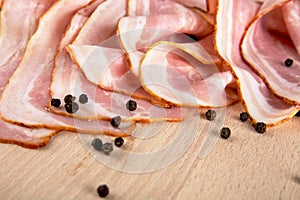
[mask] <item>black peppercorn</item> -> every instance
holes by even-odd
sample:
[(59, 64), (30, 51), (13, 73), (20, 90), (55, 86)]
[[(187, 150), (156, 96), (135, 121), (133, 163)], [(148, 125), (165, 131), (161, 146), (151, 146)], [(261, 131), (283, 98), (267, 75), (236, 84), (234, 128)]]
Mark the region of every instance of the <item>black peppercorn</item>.
[(108, 189), (107, 185), (101, 185), (97, 188), (97, 192), (99, 196), (103, 198), (107, 196), (109, 193), (109, 187)]
[(137, 103), (135, 101), (131, 100), (130, 100), (126, 103), (126, 107), (129, 111), (133, 111), (136, 110), (137, 106)]
[(65, 108), (67, 112), (72, 114), (73, 113), (77, 112), (79, 108), (79, 105), (75, 102), (71, 102), (73, 103), (67, 103), (65, 104)]
[(286, 59), (284, 63), (286, 65), (284, 66), (291, 67), (293, 64), (293, 60), (289, 58), (287, 59)]
[(117, 117), (113, 117), (111, 120), (111, 125), (116, 128), (120, 126), (121, 121), (121, 117), (119, 116), (115, 116)]
[(255, 128), (256, 132), (261, 133), (267, 132), (266, 131), (266, 124), (263, 122), (257, 122), (255, 126)]
[(248, 120), (249, 116), (247, 112), (243, 112), (241, 113), (240, 114), (240, 121), (244, 122)]
[(226, 139), (230, 137), (231, 131), (228, 127), (223, 127), (220, 132), (220, 134), (221, 138)]
[(300, 111), (299, 111), (294, 115), (298, 117), (300, 116)]
[(88, 102), (88, 96), (85, 94), (81, 94), (79, 97), (79, 102), (82, 104), (84, 104)]
[(71, 102), (75, 101), (76, 97), (71, 95), (72, 94), (69, 94), (64, 97), (64, 102), (67, 103), (73, 103)]
[(124, 139), (121, 137), (117, 137), (119, 138), (115, 138), (114, 142), (115, 146), (119, 147), (123, 146), (124, 142)]
[(212, 109), (208, 110), (205, 114), (207, 120), (211, 121), (215, 119), (216, 118), (216, 114), (215, 110), (210, 110)]
[(56, 99), (55, 98), (51, 99), (51, 106), (58, 107), (62, 104), (61, 103), (60, 99)]
[(113, 144), (109, 142), (107, 142), (103, 144), (102, 149), (104, 153), (108, 154), (113, 151)]
[(94, 148), (94, 149), (98, 151), (102, 151), (102, 148), (103, 144), (101, 139), (97, 138), (93, 139), (93, 140), (91, 144)]

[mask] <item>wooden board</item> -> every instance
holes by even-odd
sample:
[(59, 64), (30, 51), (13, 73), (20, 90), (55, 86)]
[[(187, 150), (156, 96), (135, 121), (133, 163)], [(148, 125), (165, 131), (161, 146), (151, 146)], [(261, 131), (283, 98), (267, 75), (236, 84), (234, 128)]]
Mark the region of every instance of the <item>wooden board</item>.
[[(242, 106), (238, 104), (226, 109), (225, 121), (223, 125), (231, 128), (232, 136), (227, 140), (219, 139), (213, 149), (202, 160), (198, 156), (211, 123), (201, 117), (195, 121), (189, 122), (191, 129), (186, 130), (186, 134), (191, 134), (190, 130), (195, 131), (195, 136), (186, 149), (181, 156), (162, 168), (146, 173), (130, 173), (117, 170), (105, 165), (88, 151), (77, 134), (69, 133), (62, 133), (55, 137), (47, 147), (36, 150), (25, 149), (14, 145), (0, 144), (1, 169), (0, 176), (1, 183), (0, 190), (0, 199), (99, 199), (96, 189), (99, 184), (107, 184), (111, 190), (107, 199), (251, 199), (300, 199), (300, 118), (296, 117), (284, 124), (270, 129), (264, 134), (259, 134), (255, 132), (249, 123), (243, 123), (238, 120), (239, 113), (243, 111)], [(178, 130), (174, 124), (165, 123), (158, 126), (155, 135), (146, 139), (126, 138), (125, 142), (124, 151), (148, 154), (160, 150), (175, 138), (174, 133)], [(129, 157), (120, 157), (120, 149), (115, 149), (113, 154), (106, 157), (112, 160), (112, 165), (118, 159), (129, 162)], [(181, 151), (182, 145), (173, 143), (174, 152)], [(143, 133), (143, 130), (149, 130), (149, 127), (139, 127), (136, 134)], [(151, 163), (159, 163), (154, 157)], [(113, 140), (103, 136), (103, 140)]]

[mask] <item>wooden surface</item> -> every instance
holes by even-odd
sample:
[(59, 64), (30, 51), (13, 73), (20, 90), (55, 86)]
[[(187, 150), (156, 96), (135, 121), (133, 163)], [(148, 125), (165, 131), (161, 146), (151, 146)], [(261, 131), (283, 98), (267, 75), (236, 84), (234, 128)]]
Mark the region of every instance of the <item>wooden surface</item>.
[[(224, 125), (231, 128), (232, 136), (227, 140), (219, 139), (217, 144), (207, 156), (202, 159), (198, 157), (199, 151), (209, 129), (210, 123), (201, 116), (196, 128), (191, 124), (192, 129), (195, 128), (196, 136), (188, 146), (187, 151), (172, 163), (164, 168), (146, 173), (134, 173), (122, 172), (105, 165), (88, 151), (77, 134), (63, 133), (55, 137), (47, 147), (36, 150), (25, 149), (14, 145), (0, 144), (1, 169), (0, 176), (1, 183), (0, 190), (0, 199), (99, 199), (95, 190), (99, 184), (107, 184), (111, 190), (107, 199), (300, 199), (300, 118), (296, 117), (284, 124), (274, 128), (268, 129), (267, 133), (262, 135), (255, 132), (249, 123), (243, 123), (238, 120), (238, 115), (243, 110), (241, 105), (237, 104), (226, 109), (226, 115)], [(157, 134), (147, 139), (141, 139), (127, 138), (123, 149), (129, 152), (141, 152), (145, 154), (160, 149), (174, 138), (173, 132), (177, 130), (171, 127), (178, 125), (166, 123), (160, 125)], [(105, 157), (115, 161), (120, 150), (115, 149), (114, 154)], [(147, 126), (136, 129), (140, 133), (149, 128)], [(180, 144), (173, 145), (174, 151), (179, 150)]]

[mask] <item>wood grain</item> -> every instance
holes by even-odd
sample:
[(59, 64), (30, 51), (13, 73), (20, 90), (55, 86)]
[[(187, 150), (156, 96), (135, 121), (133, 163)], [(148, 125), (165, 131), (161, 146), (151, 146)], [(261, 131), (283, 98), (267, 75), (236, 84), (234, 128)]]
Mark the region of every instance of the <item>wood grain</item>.
[[(0, 199), (99, 199), (96, 189), (99, 184), (107, 184), (111, 190), (107, 199), (300, 199), (300, 118), (295, 118), (284, 124), (270, 129), (264, 134), (257, 134), (248, 122), (243, 123), (238, 120), (239, 113), (243, 111), (242, 107), (239, 103), (226, 109), (226, 115), (224, 125), (231, 128), (232, 136), (227, 140), (219, 139), (217, 144), (209, 154), (201, 160), (198, 156), (199, 151), (207, 133), (210, 123), (201, 116), (196, 129), (195, 137), (182, 156), (174, 162), (164, 168), (146, 173), (128, 173), (119, 171), (106, 166), (89, 153), (77, 134), (67, 133), (62, 133), (55, 137), (47, 147), (36, 150), (25, 149), (15, 145), (1, 144), (0, 149), (1, 166), (0, 171)], [(144, 139), (126, 138), (124, 150), (132, 152), (141, 152), (146, 154), (161, 149), (173, 139), (177, 124), (164, 123), (160, 124), (156, 134), (149, 138)], [(141, 134), (150, 127), (138, 127), (136, 134)], [(123, 154), (118, 154), (119, 149), (115, 149), (116, 154), (112, 154), (110, 158), (116, 159)], [(181, 145), (174, 145), (174, 152)], [(190, 121), (192, 128), (194, 121)], [(112, 140), (110, 137), (103, 140)], [(128, 158), (118, 158), (124, 160)]]

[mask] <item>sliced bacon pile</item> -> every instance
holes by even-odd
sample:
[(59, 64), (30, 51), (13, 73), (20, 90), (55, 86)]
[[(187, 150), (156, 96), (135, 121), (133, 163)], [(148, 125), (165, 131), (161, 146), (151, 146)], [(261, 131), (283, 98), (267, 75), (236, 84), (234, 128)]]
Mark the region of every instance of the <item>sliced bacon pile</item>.
[(161, 40), (170, 40), (170, 37), (175, 33), (181, 33), (192, 34), (199, 37), (203, 37), (212, 32), (213, 26), (206, 21), (202, 16), (192, 10), (185, 7), (177, 3), (170, 1), (147, 0), (143, 1), (135, 0), (129, 0), (129, 16), (121, 18), (118, 25), (118, 31), (121, 45), (128, 55), (131, 69), (136, 76), (139, 76), (139, 67), (144, 56), (145, 50), (155, 43)]
[[(153, 107), (153, 105), (147, 101), (136, 99), (135, 100), (139, 106), (137, 110), (133, 112), (129, 112), (125, 106), (130, 97), (122, 94), (104, 90), (90, 83), (84, 76), (77, 66), (71, 62), (69, 55), (65, 51), (56, 58), (56, 70), (53, 76), (52, 89), (52, 95), (53, 97), (62, 99), (67, 94), (71, 93), (77, 96), (81, 94), (87, 94), (89, 97), (89, 105), (81, 106), (80, 110), (72, 115), (74, 117), (89, 119), (111, 119), (117, 114), (121, 116), (124, 120), (143, 121), (141, 122), (152, 121), (158, 121), (162, 120), (173, 121), (180, 121), (182, 118), (182, 109), (178, 107), (167, 109), (160, 107)], [(114, 0), (108, 0), (98, 7), (81, 29), (73, 43), (78, 45), (83, 44), (92, 44), (96, 45), (101, 43), (115, 32), (118, 20), (125, 14), (126, 1), (124, 0), (114, 9), (115, 13), (111, 12), (107, 7), (111, 7), (115, 4)], [(99, 17), (105, 21), (109, 21), (111, 23), (104, 24), (104, 26), (99, 25)], [(58, 113), (63, 114), (67, 114), (63, 109), (59, 108), (57, 109), (53, 108)], [(71, 78), (62, 76), (67, 72), (71, 74)], [(133, 92), (128, 90), (127, 94), (131, 94)], [(107, 36), (104, 35), (103, 32), (107, 32)], [(62, 66), (59, 62), (65, 62)], [(102, 35), (102, 38), (95, 35)], [(109, 52), (106, 56), (111, 56)], [(105, 57), (104, 59), (109, 59), (109, 57)], [(64, 84), (64, 88), (60, 86)]]
[[(191, 48), (192, 44), (178, 44), (170, 42), (159, 42), (148, 51), (140, 67), (140, 78), (146, 90), (150, 93), (174, 104), (180, 106), (193, 106), (220, 107), (230, 105), (238, 100), (238, 96), (229, 88), (225, 88), (235, 81), (229, 70), (223, 70), (222, 65), (219, 69), (210, 58), (210, 57), (203, 48), (202, 51), (200, 45), (197, 49), (198, 44), (197, 43)], [(189, 49), (195, 49), (191, 55)]]
[[(228, 1), (220, 1), (218, 6), (219, 10), (217, 16), (216, 46), (221, 56), (229, 63), (233, 70), (239, 81), (239, 91), (246, 110), (250, 115), (253, 122), (263, 122), (270, 126), (275, 125), (293, 116), (297, 111), (296, 105), (288, 104), (273, 94), (271, 90), (267, 86), (261, 77), (251, 69), (249, 65), (244, 62), (240, 50), (240, 43), (247, 26), (257, 23), (261, 16), (264, 15), (267, 10), (272, 10), (283, 3), (285, 1), (267, 1), (261, 6), (255, 2), (244, 0), (240, 1), (236, 0), (232, 0)], [(275, 50), (276, 46), (265, 43), (267, 39), (261, 33), (259, 36), (262, 40), (258, 45), (263, 47), (265, 52), (273, 52)], [(264, 55), (257, 52), (246, 53), (244, 56), (258, 56), (264, 59)], [(247, 43), (248, 46), (255, 44), (255, 41), (252, 40)], [(276, 73), (272, 73), (267, 76), (276, 76), (281, 75)], [(271, 69), (272, 70), (273, 66), (268, 65), (264, 67)], [(271, 57), (276, 58), (277, 54), (270, 56)], [(259, 66), (261, 63), (255, 63), (255, 66)], [(231, 21), (227, 19), (241, 19)], [(275, 38), (272, 38), (277, 42), (279, 41)], [(300, 81), (300, 76), (298, 79), (298, 84)], [(244, 40), (243, 46), (246, 45)], [(293, 93), (290, 89), (289, 93)]]
[[(184, 120), (186, 107), (224, 107), (241, 100), (253, 123), (264, 122), (269, 126), (276, 125), (292, 117), (299, 110), (300, 100), (300, 33), (300, 2), (296, 0), (268, 0), (264, 1), (248, 0), (142, 0), (59, 0), (43, 0), (21, 3), (14, 0), (0, 1), (1, 10), (0, 91), (0, 126), (2, 130), (0, 134), (0, 142), (13, 143), (30, 148), (35, 148), (46, 145), (54, 134), (64, 130), (74, 132), (96, 134), (100, 133), (116, 136), (129, 136), (136, 122), (177, 121)], [(79, 110), (73, 114), (65, 111), (63, 99), (68, 94), (74, 95), (79, 106)], [(120, 127), (114, 128), (109, 121), (116, 116), (121, 116), (122, 121)], [(138, 103), (137, 110), (129, 111), (125, 104), (131, 99)], [(51, 106), (52, 98), (58, 98), (63, 102), (59, 107)], [(80, 94), (88, 95), (88, 102), (84, 104), (78, 102)], [(284, 66), (287, 58), (294, 60), (292, 66)]]
[[(11, 75), (17, 67), (25, 52), (26, 45), (28, 41), (37, 28), (39, 19), (42, 14), (45, 13), (54, 1), (55, 0), (45, 0), (25, 2), (11, 0), (5, 2), (2, 8), (3, 1), (1, 1), (1, 29), (0, 42), (1, 46), (0, 53), (1, 57), (0, 64), (0, 72), (1, 76), (0, 81), (0, 97), (2, 97), (3, 90)], [(0, 135), (0, 142), (7, 143), (15, 143), (30, 148), (35, 148), (46, 145), (49, 141), (50, 137), (58, 132), (54, 130), (40, 129), (32, 129), (23, 127), (0, 121), (0, 126), (1, 130)]]
[[(300, 1), (291, 1), (280, 7), (278, 3), (283, 3), (287, 1), (280, 1), (277, 3), (271, 4), (259, 10), (260, 15), (250, 26), (247, 30), (242, 45), (242, 52), (244, 57), (249, 64), (266, 82), (269, 88), (278, 96), (296, 104), (300, 104), (300, 32)], [(293, 59), (293, 65), (290, 67), (286, 67), (284, 63), (287, 58)]]

